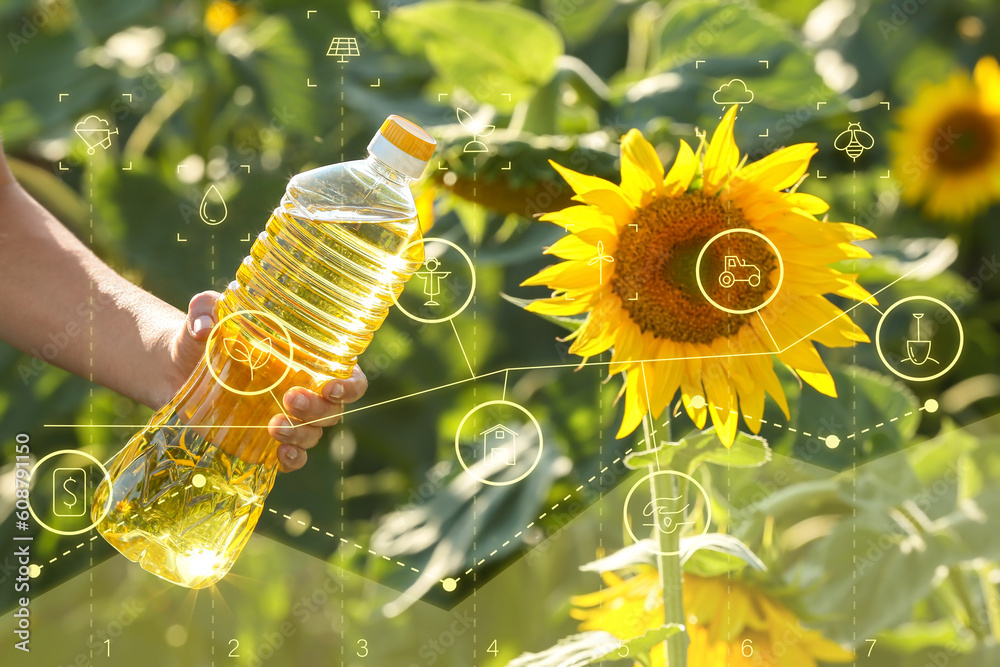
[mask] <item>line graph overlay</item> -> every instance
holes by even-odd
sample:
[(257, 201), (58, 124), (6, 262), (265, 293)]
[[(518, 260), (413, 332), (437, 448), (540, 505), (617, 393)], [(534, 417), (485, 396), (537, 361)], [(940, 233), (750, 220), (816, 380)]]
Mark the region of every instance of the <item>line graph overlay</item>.
[[(349, 409), (342, 412), (341, 416), (357, 413), (396, 402), (500, 374), (523, 371), (569, 368), (577, 369), (586, 366), (609, 366), (613, 361), (588, 361), (581, 363), (567, 363), (508, 367), (476, 375), (469, 366), (472, 377), (458, 380), (378, 402)], [(742, 357), (765, 356), (783, 353), (870, 300), (923, 267), (925, 263), (921, 263), (864, 299), (857, 302), (837, 316), (775, 352), (769, 351), (643, 359), (621, 359), (614, 362), (638, 364), (675, 361), (683, 361), (689, 359), (722, 359)], [(143, 428), (146, 424), (44, 424), (46, 428)], [(238, 429), (268, 429), (267, 425), (197, 424), (204, 428), (219, 428), (224, 427)], [(315, 419), (297, 424), (293, 428), (317, 423), (325, 419)]]

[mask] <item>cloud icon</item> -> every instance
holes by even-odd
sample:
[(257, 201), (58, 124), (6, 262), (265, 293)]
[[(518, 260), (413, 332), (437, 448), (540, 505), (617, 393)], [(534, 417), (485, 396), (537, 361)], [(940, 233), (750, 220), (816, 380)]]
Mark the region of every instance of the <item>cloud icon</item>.
[(749, 90), (745, 82), (741, 79), (731, 79), (728, 83), (722, 85), (713, 95), (713, 101), (717, 104), (721, 105), (744, 104), (748, 104), (753, 101), (754, 97), (753, 92)]

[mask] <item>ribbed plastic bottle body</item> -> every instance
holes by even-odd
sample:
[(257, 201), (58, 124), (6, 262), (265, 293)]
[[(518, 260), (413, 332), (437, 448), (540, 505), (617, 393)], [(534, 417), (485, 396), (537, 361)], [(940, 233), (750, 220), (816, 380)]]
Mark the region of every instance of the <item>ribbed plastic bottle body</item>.
[(267, 435), (267, 422), (282, 410), (281, 397), (293, 385), (317, 389), (331, 377), (348, 377), (410, 275), (424, 261), (415, 209), (407, 180), (372, 157), (365, 161), (338, 164), (297, 174), (218, 304), (217, 320), (202, 361), (178, 393), (109, 464), (109, 478), (98, 487), (92, 510), (100, 531), (113, 546), (149, 571), (175, 583), (194, 588), (210, 585), (226, 574), (251, 535), (277, 471), (276, 443)]

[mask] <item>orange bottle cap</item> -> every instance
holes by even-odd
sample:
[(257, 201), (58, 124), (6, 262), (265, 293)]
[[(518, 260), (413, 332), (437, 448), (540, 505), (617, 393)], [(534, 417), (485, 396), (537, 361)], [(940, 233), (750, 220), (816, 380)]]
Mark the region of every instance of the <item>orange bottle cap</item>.
[(426, 162), (432, 156), (437, 143), (431, 135), (417, 125), (398, 115), (390, 115), (382, 124), (379, 133), (395, 146), (409, 155), (415, 158)]

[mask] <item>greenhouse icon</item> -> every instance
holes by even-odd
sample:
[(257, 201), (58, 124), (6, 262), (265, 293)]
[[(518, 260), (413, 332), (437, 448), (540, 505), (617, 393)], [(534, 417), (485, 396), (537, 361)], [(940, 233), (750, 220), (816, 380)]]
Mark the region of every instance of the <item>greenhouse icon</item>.
[(502, 425), (496, 425), (480, 434), (483, 438), (483, 456), (484, 460), (488, 457), (491, 464), (501, 463), (505, 465), (512, 466), (516, 464), (516, 440), (518, 433)]

